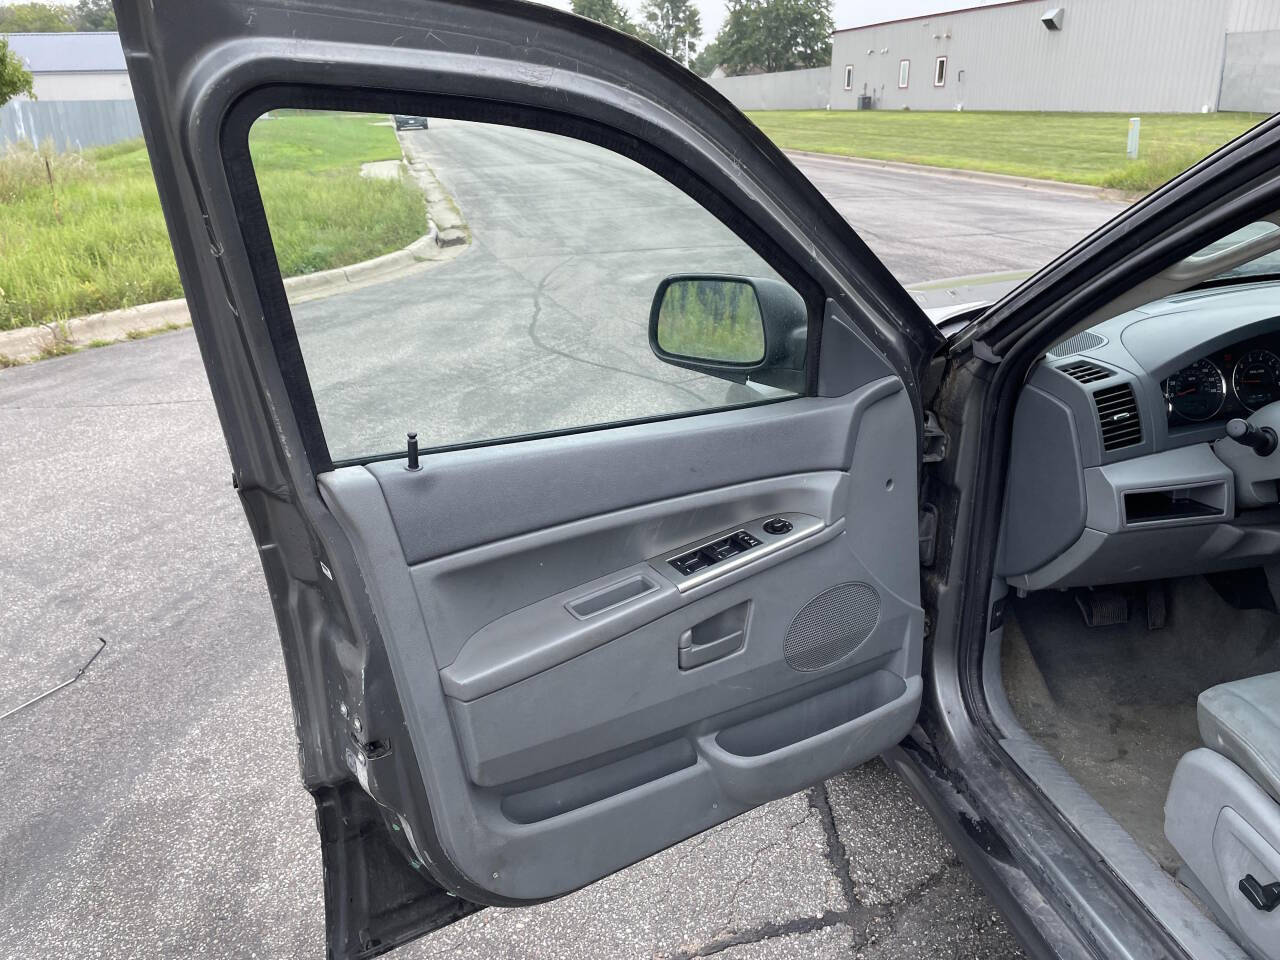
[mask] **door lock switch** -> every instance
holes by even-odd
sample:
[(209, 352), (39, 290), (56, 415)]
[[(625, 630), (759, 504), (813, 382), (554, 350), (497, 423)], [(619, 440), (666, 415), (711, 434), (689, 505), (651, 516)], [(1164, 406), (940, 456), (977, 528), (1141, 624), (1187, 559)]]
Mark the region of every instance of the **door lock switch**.
[(763, 530), (772, 535), (781, 535), (790, 532), (793, 528), (792, 523), (784, 518), (777, 517), (766, 521), (763, 525)]

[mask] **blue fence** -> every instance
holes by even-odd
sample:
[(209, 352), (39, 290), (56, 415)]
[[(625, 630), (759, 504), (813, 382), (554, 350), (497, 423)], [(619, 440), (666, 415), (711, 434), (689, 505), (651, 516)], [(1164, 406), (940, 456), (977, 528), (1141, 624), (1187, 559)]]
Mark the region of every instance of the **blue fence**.
[(58, 150), (65, 151), (105, 145), (140, 137), (142, 132), (134, 100), (74, 101), (12, 101), (0, 108), (0, 147), (24, 140), (38, 146), (51, 141)]

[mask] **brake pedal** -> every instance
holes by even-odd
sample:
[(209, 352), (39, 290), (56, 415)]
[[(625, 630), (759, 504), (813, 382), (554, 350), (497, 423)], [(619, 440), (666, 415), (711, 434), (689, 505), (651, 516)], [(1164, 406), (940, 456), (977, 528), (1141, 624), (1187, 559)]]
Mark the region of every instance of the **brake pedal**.
[(1087, 628), (1117, 625), (1127, 623), (1129, 619), (1129, 605), (1126, 595), (1117, 591), (1098, 591), (1076, 592), (1075, 599)]

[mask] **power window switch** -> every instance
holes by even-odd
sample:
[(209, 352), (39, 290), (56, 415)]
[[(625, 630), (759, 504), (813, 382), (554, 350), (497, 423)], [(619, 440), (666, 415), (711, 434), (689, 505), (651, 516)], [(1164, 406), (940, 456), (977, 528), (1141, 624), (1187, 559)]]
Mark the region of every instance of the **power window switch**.
[(711, 561), (699, 551), (696, 551), (671, 560), (670, 564), (680, 573), (687, 576), (710, 565)]
[(723, 560), (740, 552), (741, 548), (734, 543), (732, 539), (728, 538), (724, 540), (719, 541), (704, 549), (711, 554), (715, 561)]

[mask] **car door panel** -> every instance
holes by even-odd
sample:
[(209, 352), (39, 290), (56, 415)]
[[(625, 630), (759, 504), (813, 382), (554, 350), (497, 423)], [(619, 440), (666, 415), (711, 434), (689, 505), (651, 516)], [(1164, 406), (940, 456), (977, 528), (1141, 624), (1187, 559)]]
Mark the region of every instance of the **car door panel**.
[[(719, 95), (652, 47), (552, 9), (502, 0), (380, 0), (376, 3), (213, 0), (191, 8), (120, 0), (119, 26), (162, 203), (233, 469), (271, 592), (294, 703), (303, 781), (316, 799), (324, 863), (329, 945), (334, 956), (370, 956), (466, 915), (479, 903), (517, 905), (570, 891), (766, 801), (869, 758), (899, 740), (915, 718), (923, 636), (916, 532), (921, 370), (942, 341), (917, 306), (788, 159)], [(436, 117), (515, 125), (587, 141), (640, 163), (715, 215), (803, 296), (809, 316), (805, 396), (753, 406), (428, 452), (418, 472), (394, 456), (334, 464), (325, 438), (254, 176), (247, 135), (255, 118), (276, 107), (402, 113)], [(796, 518), (806, 535), (699, 584), (683, 583), (663, 566), (671, 552), (780, 514)]]
[[(814, 398), (699, 417), (707, 443), (686, 445), (671, 438), (680, 420), (438, 455), (415, 473), (398, 460), (339, 469), (319, 477), (322, 494), (354, 545), (370, 585), (442, 842), (452, 862), (478, 885), (512, 900), (535, 900), (567, 892), (754, 806), (862, 762), (897, 742), (912, 725), (918, 703), (921, 623), (915, 541), (877, 533), (912, 527), (916, 509), (914, 448), (893, 441), (913, 430), (913, 413), (900, 381), (886, 376), (840, 398)], [(761, 517), (813, 517), (815, 532), (682, 593), (662, 560), (671, 551)], [(635, 579), (647, 587), (581, 619), (569, 605)], [(723, 654), (688, 670), (681, 666), (681, 642), (719, 643), (725, 634), (735, 641)], [(819, 469), (771, 477), (779, 444), (792, 462)], [(718, 451), (713, 436), (737, 437), (744, 422), (757, 442)], [(803, 645), (839, 622), (842, 636), (814, 652)], [(697, 467), (717, 455), (738, 482)], [(555, 473), (594, 478), (587, 487), (552, 482)], [(472, 528), (453, 523), (460, 510), (478, 517)], [(661, 494), (699, 488), (637, 504), (647, 491)], [(495, 469), (507, 457), (519, 457), (518, 470)], [(504, 518), (502, 527), (484, 521), (485, 509)]]

